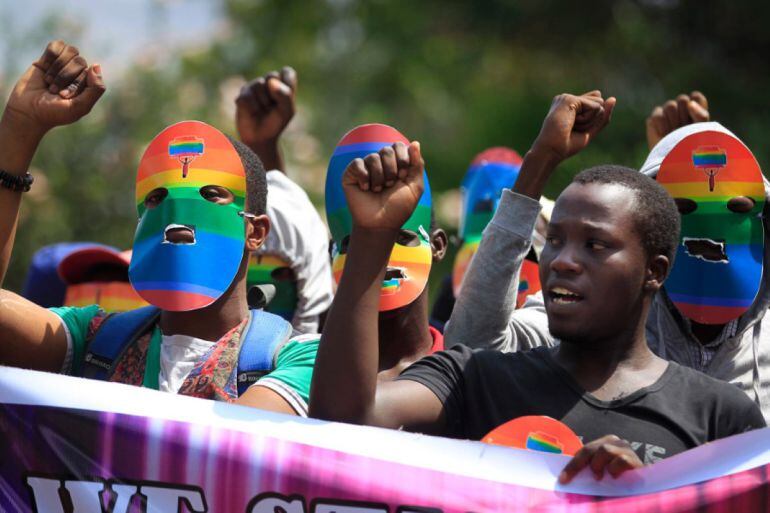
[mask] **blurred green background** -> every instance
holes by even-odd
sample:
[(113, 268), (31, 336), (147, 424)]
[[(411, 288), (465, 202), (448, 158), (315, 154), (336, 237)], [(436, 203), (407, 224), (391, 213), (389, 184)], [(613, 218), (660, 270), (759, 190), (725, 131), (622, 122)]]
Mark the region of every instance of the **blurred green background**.
[[(162, 45), (137, 50), (116, 74), (104, 66), (108, 91), (89, 117), (76, 125), (53, 131), (44, 141), (34, 161), (35, 187), (26, 197), (6, 287), (20, 290), (31, 254), (44, 244), (68, 240), (92, 240), (127, 248), (131, 243), (137, 217), (132, 203), (135, 167), (146, 143), (167, 124), (186, 118), (202, 119), (234, 134), (233, 101), (243, 81), (289, 63), (299, 74), (299, 112), (282, 141), (291, 177), (303, 185), (322, 211), (325, 166), (337, 140), (351, 127), (368, 121), (392, 124), (409, 138), (421, 140), (432, 186), (437, 193), (439, 222), (454, 233), (458, 207), (454, 192), (473, 155), (490, 146), (505, 145), (524, 153), (535, 136), (553, 95), (562, 92), (583, 92), (596, 88), (619, 99), (611, 126), (589, 150), (564, 164), (546, 189), (554, 198), (576, 171), (592, 164), (610, 162), (639, 167), (647, 153), (644, 121), (652, 108), (679, 93), (699, 89), (708, 96), (713, 117), (740, 135), (764, 166), (770, 158), (766, 64), (770, 49), (770, 3), (665, 0), (581, 2), (554, 0), (448, 2), (444, 1), (230, 0), (215, 4), (217, 23), (213, 30), (195, 37), (196, 27), (189, 28), (196, 43), (170, 49)], [(0, 9), (1, 97), (6, 98), (18, 74), (52, 39), (61, 38), (78, 45), (87, 58), (98, 61), (105, 48), (85, 46), (86, 34), (99, 33), (117, 48), (128, 41), (122, 34), (110, 39), (109, 27), (89, 26), (88, 20), (53, 7), (18, 30), (18, 16)], [(185, 2), (147, 1), (144, 14), (160, 35), (166, 25), (186, 28)], [(433, 274), (434, 280), (451, 269), (452, 253)]]

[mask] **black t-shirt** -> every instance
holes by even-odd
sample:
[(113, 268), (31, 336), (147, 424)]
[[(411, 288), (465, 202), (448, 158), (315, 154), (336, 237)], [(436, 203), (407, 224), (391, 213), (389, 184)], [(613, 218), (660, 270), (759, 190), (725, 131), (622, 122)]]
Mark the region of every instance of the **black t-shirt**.
[(733, 385), (712, 378), (692, 369), (670, 362), (665, 372), (655, 383), (617, 400), (601, 401), (582, 389), (570, 375), (554, 361), (548, 348), (538, 348), (527, 352), (505, 353), (488, 350), (473, 350), (460, 345), (421, 359), (403, 372), (399, 378), (418, 382), (429, 388), (443, 403), (446, 414), (446, 436), (478, 440), (496, 427), (510, 420), (527, 415), (546, 415), (567, 424), (586, 443), (609, 434), (614, 434), (630, 443), (643, 462), (651, 463), (713, 440), (766, 426), (761, 411), (743, 392)]

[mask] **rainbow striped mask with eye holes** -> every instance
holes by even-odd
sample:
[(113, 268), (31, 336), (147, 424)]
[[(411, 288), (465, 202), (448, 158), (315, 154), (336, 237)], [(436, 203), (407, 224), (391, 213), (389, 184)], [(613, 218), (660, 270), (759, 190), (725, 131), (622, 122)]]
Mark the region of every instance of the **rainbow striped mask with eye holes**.
[(681, 239), (672, 271), (665, 283), (666, 293), (684, 317), (703, 324), (724, 324), (746, 312), (754, 300), (759, 289), (763, 268), (764, 230), (761, 217), (765, 202), (765, 191), (760, 167), (749, 149), (739, 140), (731, 135), (714, 131), (704, 131), (684, 137), (667, 155), (662, 162), (656, 179), (675, 200), (681, 215)]
[(504, 188), (511, 188), (517, 179), (522, 160), (516, 151), (503, 147), (492, 147), (478, 154), (472, 162), (461, 184), (461, 212), (459, 234), (462, 244), (455, 258), (452, 277), (453, 292), (457, 298), (459, 294), (463, 278), (473, 256), (477, 250), (484, 229), (491, 220), (498, 205)]
[[(142, 298), (161, 309), (171, 311), (186, 311), (206, 307), (218, 299), (230, 286), (244, 257), (245, 225), (239, 214), (244, 208), (246, 188), (245, 169), (237, 151), (224, 134), (207, 124), (196, 121), (184, 121), (168, 127), (154, 138), (141, 159), (136, 180), (136, 205), (140, 217), (135, 236), (129, 274), (131, 283)], [(211, 185), (223, 187), (233, 193), (234, 199), (230, 204), (217, 204), (204, 199), (201, 189)], [(149, 194), (160, 189), (166, 193), (156, 205), (144, 205)], [(173, 242), (168, 235), (176, 230), (186, 233), (186, 242)]]
[[(424, 176), (425, 186), (424, 191), (414, 212), (402, 227), (400, 235), (391, 253), (381, 290), (379, 311), (387, 311), (402, 307), (414, 301), (426, 287), (432, 262), (432, 252), (429, 235), (432, 199), (426, 172)], [(339, 283), (345, 263), (347, 248), (352, 227), (352, 219), (342, 186), (342, 176), (349, 163), (356, 158), (362, 158), (383, 148), (400, 141), (407, 145), (409, 141), (393, 127), (380, 124), (369, 124), (357, 127), (346, 134), (337, 145), (329, 163), (326, 182), (326, 212), (333, 240), (333, 272), (335, 280)]]

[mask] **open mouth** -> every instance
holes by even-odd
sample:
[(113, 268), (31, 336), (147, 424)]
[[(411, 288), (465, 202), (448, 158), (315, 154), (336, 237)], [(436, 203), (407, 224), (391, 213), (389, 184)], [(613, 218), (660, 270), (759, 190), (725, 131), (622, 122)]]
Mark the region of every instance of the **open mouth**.
[(684, 238), (683, 242), (686, 252), (689, 256), (713, 263), (730, 263), (725, 251), (725, 241), (697, 238)]
[(583, 297), (575, 292), (570, 290), (563, 287), (552, 287), (548, 292), (550, 298), (553, 303), (558, 304), (574, 304), (578, 302), (583, 300)]
[(169, 224), (164, 231), (164, 238), (163, 243), (166, 244), (191, 245), (196, 243), (195, 234), (195, 225)]

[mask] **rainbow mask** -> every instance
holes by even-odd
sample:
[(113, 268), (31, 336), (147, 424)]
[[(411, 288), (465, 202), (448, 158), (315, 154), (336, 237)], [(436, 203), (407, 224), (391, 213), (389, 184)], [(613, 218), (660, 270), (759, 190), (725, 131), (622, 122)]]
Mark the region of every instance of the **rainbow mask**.
[(146, 306), (147, 302), (142, 299), (133, 288), (129, 282), (90, 282), (68, 285), (63, 306), (83, 307), (94, 304), (98, 304), (102, 310), (109, 313), (114, 312), (127, 311)]
[[(387, 311), (402, 307), (414, 301), (425, 289), (432, 262), (432, 252), (428, 232), (430, 225), (432, 200), (430, 186), (425, 172), (425, 189), (415, 210), (403, 226), (401, 234), (391, 253), (381, 292), (379, 311)], [(370, 124), (357, 127), (346, 134), (337, 145), (328, 167), (326, 185), (326, 212), (334, 243), (332, 268), (335, 280), (339, 283), (344, 266), (349, 238), (352, 228), (352, 219), (343, 190), (341, 178), (348, 164), (356, 158), (361, 158), (399, 141), (408, 145), (409, 141), (394, 128), (380, 124)]]
[[(723, 324), (742, 315), (750, 306), (759, 290), (763, 264), (763, 227), (760, 216), (765, 202), (765, 192), (760, 168), (750, 150), (737, 138), (721, 132), (703, 131), (686, 137), (673, 147), (661, 164), (657, 179), (677, 201), (682, 221), (681, 239), (673, 269), (665, 284), (665, 289), (669, 297), (684, 316), (700, 324)], [(754, 202), (748, 211), (737, 211), (733, 203), (728, 209), (728, 202), (735, 197), (748, 197)]]
[(291, 322), (294, 316), (298, 301), (297, 284), (296, 277), (289, 263), (277, 256), (265, 254), (251, 254), (249, 262), (247, 284), (248, 288), (257, 285), (270, 284), (276, 287), (276, 295), (265, 308), (266, 311), (276, 314)]
[(518, 175), (522, 160), (516, 151), (503, 147), (494, 147), (486, 150), (475, 157), (462, 181), (461, 190), (461, 213), (459, 235), (463, 242), (455, 259), (452, 278), (454, 295), (458, 297), (463, 278), (473, 256), (477, 250), (484, 229), (492, 218), (499, 202), (503, 189), (512, 187)]
[[(132, 284), (142, 298), (163, 310), (184, 311), (202, 308), (216, 301), (230, 286), (244, 256), (245, 226), (238, 212), (243, 211), (246, 185), (244, 168), (238, 153), (224, 134), (203, 122), (185, 121), (166, 128), (151, 142), (140, 161), (136, 185), (136, 202), (140, 218), (135, 237), (129, 275)], [(208, 202), (201, 194), (201, 187), (216, 185), (227, 189), (236, 197), (232, 203), (224, 205)], [(155, 208), (146, 208), (144, 202), (147, 194), (158, 188), (165, 188), (169, 193)], [(192, 232), (194, 243), (173, 243), (165, 237), (171, 230), (188, 230)]]

